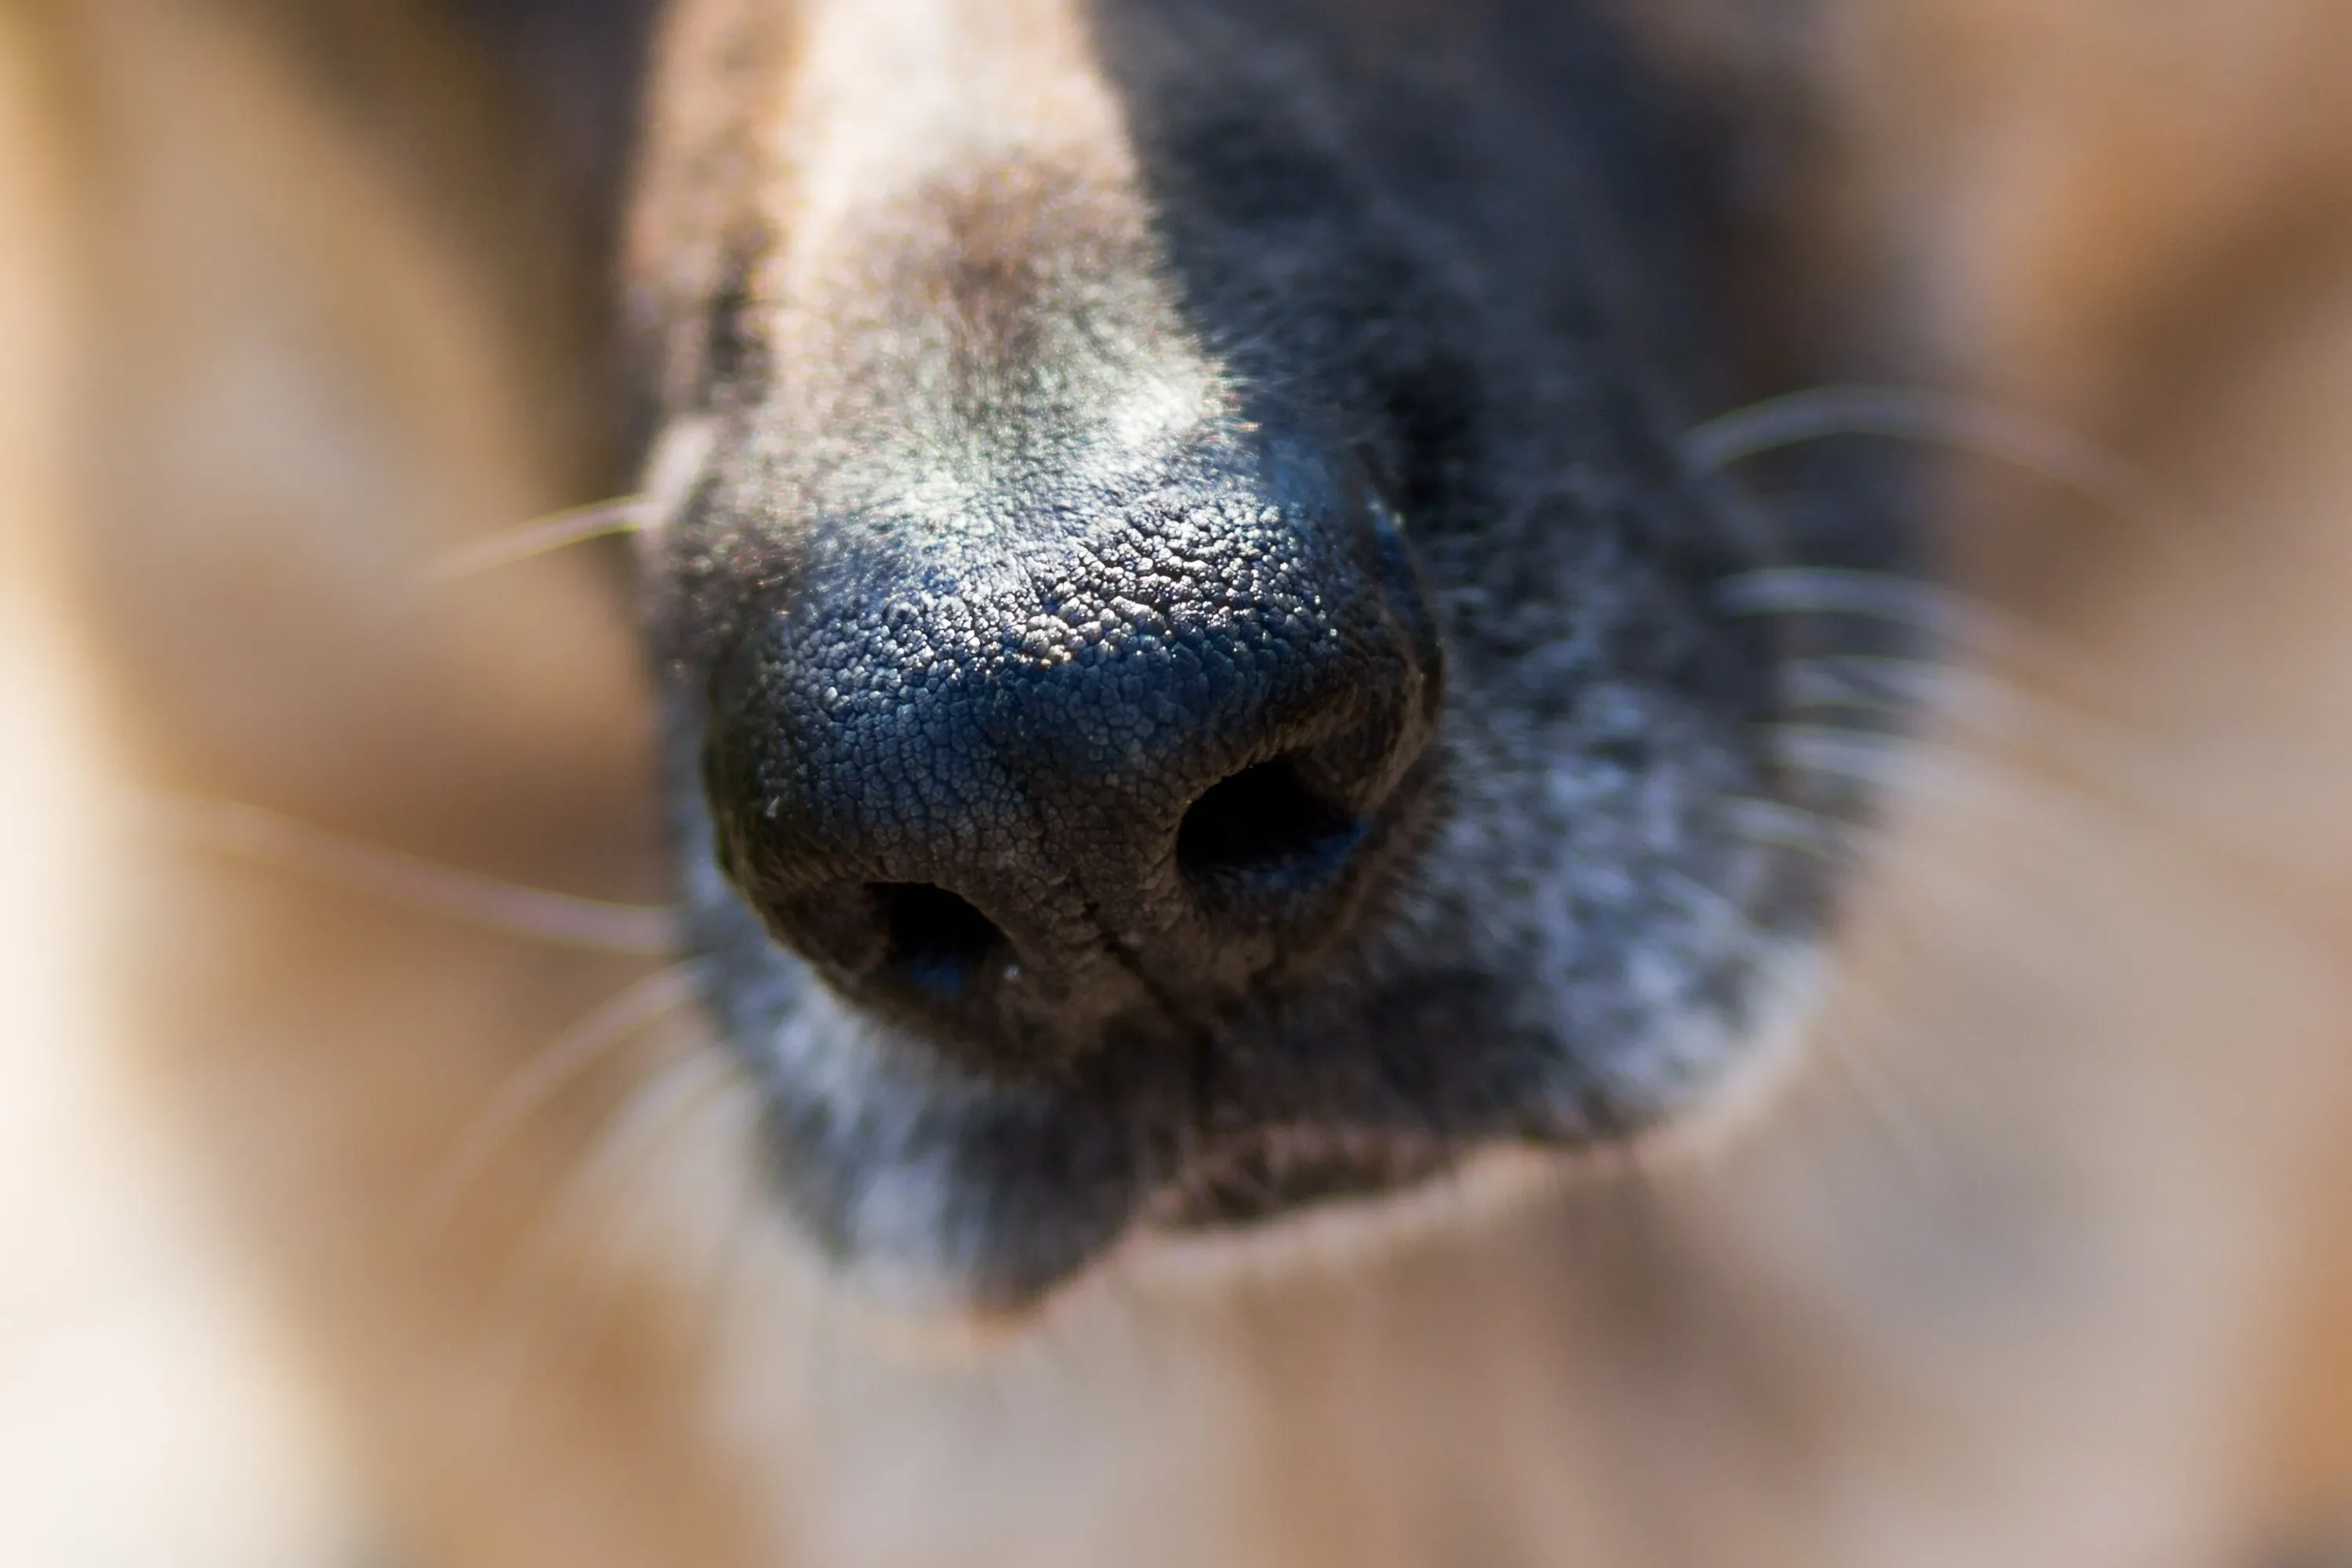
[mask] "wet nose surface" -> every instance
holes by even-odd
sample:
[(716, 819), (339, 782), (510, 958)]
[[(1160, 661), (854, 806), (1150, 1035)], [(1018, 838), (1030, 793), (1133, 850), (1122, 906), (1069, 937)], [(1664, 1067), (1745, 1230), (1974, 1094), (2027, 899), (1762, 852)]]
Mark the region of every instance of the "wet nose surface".
[(849, 994), (1002, 1071), (1044, 1071), (1086, 1050), (1124, 1018), (1192, 1027), (1235, 996), (1310, 967), (1344, 931), (1378, 868), (1396, 848), (1441, 698), (1439, 647), (1396, 519), (1350, 463), (1297, 463), (1174, 470), (1084, 515), (831, 518), (811, 527), (774, 601), (715, 677), (704, 770), (725, 868), (772, 931)]

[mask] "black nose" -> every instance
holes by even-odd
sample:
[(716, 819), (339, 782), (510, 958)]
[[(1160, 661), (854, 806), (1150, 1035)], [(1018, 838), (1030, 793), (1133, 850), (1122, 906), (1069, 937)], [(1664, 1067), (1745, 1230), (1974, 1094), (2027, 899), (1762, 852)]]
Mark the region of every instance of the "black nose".
[(713, 677), (704, 769), (725, 869), (770, 929), (849, 994), (1003, 1070), (1028, 1072), (1070, 1059), (1127, 1016), (1181, 1024), (1312, 966), (1344, 932), (1381, 864), (1403, 837), (1441, 691), (1441, 653), (1397, 520), (1351, 462), (1202, 458), (1159, 467), (1148, 483), (1105, 488), (1084, 515), (964, 502), (923, 518), (898, 506), (819, 519), (783, 551), (778, 589)]

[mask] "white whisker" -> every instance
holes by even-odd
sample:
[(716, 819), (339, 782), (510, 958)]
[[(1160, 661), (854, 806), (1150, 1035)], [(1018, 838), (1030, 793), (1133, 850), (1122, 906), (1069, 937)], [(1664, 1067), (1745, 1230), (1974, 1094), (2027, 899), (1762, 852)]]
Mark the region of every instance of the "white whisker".
[[(503, 1347), (499, 1359), (518, 1369), (536, 1355), (542, 1376), (555, 1377), (570, 1346), (576, 1352), (593, 1336), (603, 1298), (591, 1289), (591, 1276), (601, 1272), (611, 1283), (610, 1259), (595, 1256), (613, 1247), (625, 1220), (615, 1215), (635, 1175), (660, 1154), (664, 1142), (698, 1108), (735, 1082), (733, 1065), (719, 1050), (693, 1049), (653, 1074), (618, 1105), (569, 1179), (563, 1183), (540, 1232), (514, 1262), (491, 1311), (492, 1322), (505, 1325), (488, 1337)], [(555, 1321), (533, 1317), (531, 1304), (559, 1309)]]
[(642, 495), (628, 495), (559, 511), (467, 543), (434, 561), (421, 575), (426, 584), (445, 583), (475, 575), (593, 540), (638, 532), (647, 526), (648, 499)]
[(472, 1122), (434, 1179), (427, 1183), (415, 1209), (415, 1226), (420, 1238), (436, 1234), (447, 1222), (456, 1205), (494, 1155), (532, 1114), (597, 1059), (661, 1017), (690, 1002), (708, 966), (700, 960), (676, 964), (629, 985), (579, 1019), (528, 1058), (504, 1083)]
[(1879, 1054), (1855, 1045), (1838, 1018), (1823, 1018), (1811, 1034), (1822, 1056), (1844, 1081), (1877, 1132), (1919, 1190), (1938, 1193), (1951, 1186), (1954, 1163), (1931, 1131), (1932, 1121), (1920, 1109), (1921, 1097), (1904, 1091)]
[(1794, 708), (1842, 707), (1897, 718), (1918, 711), (1943, 675), (1943, 668), (1933, 661), (1874, 655), (1840, 655), (1790, 661), (1784, 670), (1784, 700)]
[(1903, 767), (1916, 745), (1901, 738), (1830, 726), (1787, 724), (1768, 726), (1776, 756), (1793, 766), (1876, 785), (1893, 785), (1908, 780)]
[(1822, 814), (1786, 803), (1758, 797), (1733, 797), (1726, 802), (1733, 830), (1748, 842), (1762, 847), (1794, 851), (1815, 857), (1839, 868), (1850, 867), (1858, 857), (1850, 828)]
[(432, 914), (457, 919), (523, 938), (628, 956), (670, 956), (677, 946), (673, 910), (667, 907), (625, 904), (547, 890), (439, 865), (399, 851), (363, 843), (264, 808), (242, 803), (155, 792), (133, 792), (130, 797), (135, 817), (175, 838), (331, 881)]
[(1727, 576), (1717, 586), (1720, 605), (1728, 615), (1837, 615), (1880, 621), (1923, 634), (1937, 641), (1962, 646), (2000, 648), (2014, 646), (2020, 636), (1986, 607), (1964, 604), (1949, 592), (1928, 583), (1887, 573), (1823, 566), (1773, 566)]
[(1764, 400), (1706, 421), (1685, 434), (1681, 445), (1685, 460), (1701, 472), (1713, 472), (1754, 456), (1835, 437), (1867, 436), (1931, 444), (2004, 462), (2077, 491), (2120, 516), (2164, 523), (2185, 531), (2196, 527), (2195, 520), (2171, 502), (2135, 468), (2063, 429), (2022, 413), (1946, 393), (1918, 388), (1854, 385), (1811, 388)]
[[(717, 1366), (734, 1334), (734, 1316), (749, 1274), (763, 1210), (760, 1173), (755, 1170), (738, 1184), (717, 1227), (706, 1268), (699, 1322), (696, 1336), (704, 1367)], [(765, 1106), (760, 1095), (748, 1086), (733, 1085), (726, 1092), (717, 1113), (723, 1118), (723, 1131), (713, 1144), (726, 1149), (751, 1146)]]

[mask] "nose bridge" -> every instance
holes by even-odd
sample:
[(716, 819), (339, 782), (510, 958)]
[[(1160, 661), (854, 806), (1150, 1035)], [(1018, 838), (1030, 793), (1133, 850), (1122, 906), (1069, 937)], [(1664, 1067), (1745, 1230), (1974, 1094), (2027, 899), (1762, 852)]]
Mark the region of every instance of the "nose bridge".
[(790, 106), (784, 132), (790, 144), (823, 153), (799, 172), (793, 195), (796, 251), (814, 255), (860, 209), (929, 184), (946, 169), (1026, 159), (1043, 152), (1107, 186), (1126, 187), (1135, 180), (1135, 159), (1120, 102), (1091, 44), (1084, 0), (803, 0), (797, 64), (780, 97)]
[(935, 517), (987, 499), (1032, 466), (1086, 471), (1119, 467), (1216, 413), (1224, 392), (1214, 357), (1197, 342), (1173, 286), (1118, 91), (1096, 57), (1085, 0), (811, 0), (801, 25), (803, 58), (785, 95), (792, 143), (819, 151), (789, 178), (790, 223), (778, 226), (756, 291), (774, 305), (768, 326), (776, 359), (808, 368), (772, 411), (801, 443), (842, 453), (924, 493)]

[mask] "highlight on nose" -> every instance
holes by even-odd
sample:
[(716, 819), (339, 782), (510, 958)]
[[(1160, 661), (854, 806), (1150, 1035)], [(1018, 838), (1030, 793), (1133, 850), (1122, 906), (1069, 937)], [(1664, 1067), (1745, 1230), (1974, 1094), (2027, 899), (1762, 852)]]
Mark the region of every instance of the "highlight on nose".
[(1196, 1028), (1234, 999), (1307, 973), (1344, 937), (1367, 890), (1406, 837), (1442, 689), (1440, 647), (1397, 521), (1350, 464), (1276, 474), (1178, 474), (1093, 516), (970, 526), (896, 517), (825, 521), (809, 531), (782, 593), (714, 679), (704, 770), (724, 868), (776, 939), (804, 955), (841, 991), (992, 1071), (1044, 1071), (1097, 1044), (1113, 1026)]

